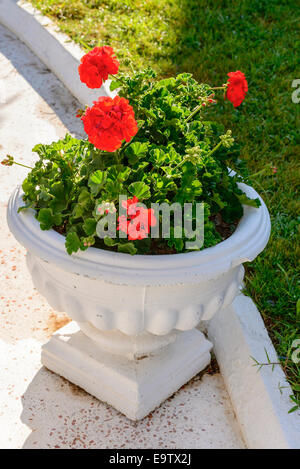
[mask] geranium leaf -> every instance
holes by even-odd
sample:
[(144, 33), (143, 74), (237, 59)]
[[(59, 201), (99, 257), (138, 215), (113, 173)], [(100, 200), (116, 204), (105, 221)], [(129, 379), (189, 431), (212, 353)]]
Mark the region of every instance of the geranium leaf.
[(137, 253), (137, 249), (135, 247), (133, 242), (129, 242), (127, 243), (123, 243), (125, 244), (118, 243), (118, 252), (127, 253), (133, 255)]
[(48, 208), (43, 208), (39, 211), (37, 219), (40, 223), (40, 226), (42, 230), (48, 230), (52, 228), (52, 226), (59, 226), (62, 222), (62, 216), (59, 214), (53, 214), (52, 209)]
[(96, 229), (96, 225), (97, 223), (95, 219), (93, 218), (88, 218), (84, 220), (83, 228), (84, 230), (87, 235), (87, 236), (91, 236), (95, 233)]
[(106, 180), (107, 175), (107, 171), (96, 170), (98, 171), (93, 172), (89, 177), (88, 185), (91, 189), (91, 193), (95, 196), (97, 196), (100, 190), (104, 185)]
[(124, 165), (119, 164), (117, 165), (113, 165), (108, 168), (107, 174), (107, 178), (114, 182), (115, 181), (121, 183), (127, 180), (131, 172), (131, 170), (128, 166), (124, 166)]
[(140, 201), (149, 198), (151, 194), (150, 191), (150, 187), (144, 183), (140, 181), (139, 182), (135, 182), (129, 185), (128, 189), (129, 191), (132, 195), (137, 197)]
[(133, 143), (127, 147), (125, 152), (130, 164), (134, 164), (141, 158), (146, 155), (146, 154), (148, 150), (148, 143), (146, 142), (135, 142)]
[(237, 197), (242, 205), (246, 205), (251, 206), (256, 208), (260, 206), (261, 204), (259, 199), (258, 198), (254, 199), (250, 199), (245, 193), (241, 194), (236, 194)]
[(80, 248), (81, 247), (81, 243), (77, 233), (73, 232), (69, 232), (66, 237), (65, 245), (67, 250), (68, 254), (72, 254), (73, 252), (77, 252)]
[(104, 244), (110, 247), (115, 246), (118, 244), (118, 240), (117, 239), (113, 239), (107, 236), (104, 239)]
[(111, 81), (110, 86), (110, 91), (113, 91), (121, 86), (121, 82), (116, 80), (112, 80), (114, 81)]

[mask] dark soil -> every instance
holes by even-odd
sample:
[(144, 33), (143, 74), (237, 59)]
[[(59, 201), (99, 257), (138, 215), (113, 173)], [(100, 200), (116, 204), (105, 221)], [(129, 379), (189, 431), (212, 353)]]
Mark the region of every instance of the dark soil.
[[(238, 225), (239, 219), (233, 223), (228, 223), (223, 220), (221, 214), (219, 213), (209, 218), (215, 224), (216, 230), (222, 237), (222, 241), (226, 239), (232, 235)], [(152, 239), (151, 242), (149, 251), (144, 253), (147, 255), (162, 255), (175, 254), (178, 252), (173, 248), (169, 247), (164, 240), (160, 239)], [(97, 238), (94, 247), (101, 249), (113, 251), (117, 252), (117, 247), (109, 247), (104, 244), (103, 240)], [(62, 235), (65, 235), (66, 229), (66, 222), (62, 226), (54, 226), (53, 229)]]
[(236, 221), (232, 223), (228, 223), (223, 220), (222, 217), (221, 213), (219, 213), (209, 218), (211, 219), (210, 220), (214, 222), (216, 229), (217, 232), (221, 235), (222, 239), (222, 241), (226, 239), (232, 235), (236, 228), (240, 220), (236, 220)]

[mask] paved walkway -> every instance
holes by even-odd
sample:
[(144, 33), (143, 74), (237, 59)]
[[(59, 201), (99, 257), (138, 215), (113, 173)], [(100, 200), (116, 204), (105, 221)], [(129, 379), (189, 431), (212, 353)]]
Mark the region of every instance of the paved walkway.
[[(137, 423), (132, 423), (119, 413), (68, 382), (42, 367), (40, 361), (40, 349), (54, 331), (69, 320), (64, 314), (55, 313), (34, 288), (25, 265), (25, 251), (15, 240), (8, 230), (5, 215), (8, 197), (15, 185), (21, 183), (27, 171), (25, 168), (0, 166), (0, 216), (2, 221), (0, 231), (0, 436), (0, 448), (209, 448), (245, 448), (242, 440), (221, 375), (205, 375), (192, 380), (150, 416)], [(0, 158), (12, 153), (20, 162), (30, 165), (35, 159), (30, 149), (38, 142), (48, 143), (63, 136), (66, 131), (79, 135), (82, 131), (81, 124), (74, 114), (79, 105), (64, 87), (26, 47), (4, 28), (0, 25)]]

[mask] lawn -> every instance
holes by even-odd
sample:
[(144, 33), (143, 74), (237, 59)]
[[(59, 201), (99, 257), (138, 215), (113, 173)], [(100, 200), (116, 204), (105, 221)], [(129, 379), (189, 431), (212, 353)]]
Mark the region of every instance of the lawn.
[[(299, 188), (300, 184), (299, 126), (300, 104), (292, 103), (292, 80), (300, 78), (297, 72), (299, 45), (299, 17), (297, 21), (295, 2), (275, 0), (220, 1), (188, 0), (64, 0), (32, 0), (33, 4), (57, 23), (62, 30), (85, 48), (108, 44), (114, 47), (123, 69), (138, 69), (150, 65), (163, 77), (182, 72), (191, 72), (199, 80), (218, 86), (225, 82), (227, 71), (243, 70), (248, 80), (249, 92), (245, 102), (236, 110), (221, 98), (219, 105), (208, 110), (211, 115), (224, 123), (227, 128), (231, 128), (242, 149), (242, 155), (254, 175), (253, 184), (264, 199), (270, 211), (272, 220), (272, 233), (270, 241), (264, 253), (246, 268), (246, 293), (251, 296), (259, 308), (295, 394), (294, 408), (300, 405), (300, 367), (291, 360), (293, 340), (300, 339), (300, 308), (295, 308), (299, 298), (300, 212)], [(270, 166), (278, 168), (276, 173), (271, 170)]]

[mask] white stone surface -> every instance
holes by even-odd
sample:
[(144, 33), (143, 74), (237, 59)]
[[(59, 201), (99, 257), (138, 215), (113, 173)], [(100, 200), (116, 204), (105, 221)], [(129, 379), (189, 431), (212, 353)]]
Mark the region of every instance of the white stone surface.
[(261, 363), (267, 363), (267, 353), (271, 362), (278, 363), (278, 357), (259, 313), (251, 298), (239, 295), (231, 306), (216, 314), (210, 322), (208, 329), (209, 338), (213, 341), (215, 353), (246, 442), (249, 448), (264, 449), (300, 449), (300, 412), (288, 413), (294, 405), (290, 398), (292, 391), (280, 366), (264, 366), (259, 370), (254, 365), (254, 359)]
[(0, 0), (0, 21), (4, 25), (19, 37), (52, 72), (58, 77), (83, 106), (92, 104), (93, 100), (97, 99), (101, 95), (109, 95), (109, 82), (105, 83), (100, 90), (91, 90), (81, 83), (78, 74), (78, 66), (81, 58), (84, 53), (81, 48), (58, 30), (48, 18), (43, 16), (29, 3), (23, 1), (11, 0)]
[[(6, 204), (12, 187), (21, 182), (28, 170), (16, 167), (11, 168), (0, 166), (0, 192), (1, 196), (0, 215), (2, 222), (0, 229), (0, 274), (1, 278), (0, 305), (0, 448), (7, 448), (109, 448), (113, 447), (144, 448), (245, 448), (220, 374), (205, 375), (201, 380), (197, 377), (184, 387), (150, 416), (138, 423), (133, 423), (114, 410), (63, 379), (42, 367), (40, 361), (41, 345), (47, 341), (52, 333), (69, 320), (65, 315), (55, 313), (34, 288), (25, 264), (25, 251), (15, 240), (8, 230), (5, 220)], [(36, 142), (46, 143), (63, 136), (66, 130), (77, 133), (81, 131), (80, 122), (73, 117), (78, 105), (57, 79), (17, 40), (4, 28), (0, 25), (0, 81), (6, 85), (6, 103), (0, 106), (0, 154), (4, 156), (8, 153), (18, 156), (24, 164), (30, 164), (35, 159), (30, 150)]]
[(25, 339), (13, 345), (0, 340), (0, 364), (5, 373), (0, 373), (0, 448), (53, 449), (57, 448), (90, 449), (115, 448), (205, 448), (245, 449), (223, 382), (222, 377), (218, 374), (211, 376), (206, 374), (201, 380), (197, 377), (184, 387), (152, 414), (138, 422), (132, 422), (111, 407), (99, 401), (57, 375), (40, 366), (40, 344), (32, 339)]
[[(0, 89), (2, 89), (2, 99), (0, 105), (0, 153), (4, 158), (7, 153), (14, 155), (15, 159), (21, 163), (31, 165), (37, 157), (30, 151), (37, 142), (49, 143), (64, 136), (67, 131), (71, 132), (77, 135), (83, 135), (82, 124), (80, 120), (75, 117), (79, 104), (66, 89), (58, 79), (30, 52), (26, 46), (19, 41), (6, 29), (0, 25), (1, 40), (0, 45), (1, 59), (0, 66)], [(1, 190), (0, 195), (0, 201), (5, 202), (14, 187), (22, 182), (28, 170), (19, 166), (11, 167), (1, 166), (0, 177)]]

